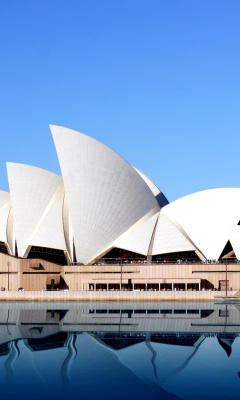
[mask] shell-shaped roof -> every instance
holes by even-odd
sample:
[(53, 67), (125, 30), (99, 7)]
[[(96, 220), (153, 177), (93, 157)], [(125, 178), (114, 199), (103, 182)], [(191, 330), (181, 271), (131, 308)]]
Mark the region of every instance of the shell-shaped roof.
[(240, 220), (240, 188), (222, 188), (203, 191), (192, 194), (175, 201), (163, 208), (161, 212), (180, 229), (185, 236), (191, 240), (195, 247), (199, 249), (206, 259), (218, 259), (229, 239), (236, 253), (240, 254), (240, 247), (238, 244), (238, 237), (240, 240), (240, 227), (238, 224)]
[(91, 264), (114, 247), (124, 249), (147, 256), (188, 251), (194, 251), (203, 259), (219, 259), (227, 243), (230, 243), (238, 259), (240, 259), (240, 188), (213, 189), (196, 193), (177, 200), (170, 204), (156, 185), (143, 173), (132, 166), (115, 152), (96, 140), (79, 132), (58, 126), (50, 126), (56, 148), (63, 177), (49, 171), (23, 164), (7, 163), (10, 193), (0, 191), (0, 241), (5, 242), (11, 254), (15, 254), (15, 240), (17, 244), (19, 257), (26, 257), (31, 246), (47, 247), (67, 251), (70, 259), (85, 264)]
[(77, 261), (86, 264), (90, 263), (116, 240), (154, 208), (160, 209), (158, 203), (149, 187), (132, 166), (116, 153), (100, 142), (79, 132), (58, 126), (51, 126), (51, 129), (59, 160), (66, 192), (68, 198), (70, 215), (72, 224)]
[(0, 191), (0, 241), (5, 242), (7, 242), (7, 222), (9, 214), (11, 208), (11, 204), (10, 195), (8, 192), (4, 191)]
[(120, 248), (126, 250), (147, 256), (148, 254), (152, 236), (156, 223), (159, 213), (160, 212), (156, 213), (146, 220), (136, 224), (138, 226), (134, 226), (122, 236), (114, 243), (114, 247)]
[(155, 255), (169, 253), (188, 251), (195, 251), (196, 249), (192, 244), (176, 226), (166, 217), (162, 211), (161, 211), (154, 233), (152, 244), (151, 255)]
[(166, 197), (165, 196), (155, 184), (156, 183), (153, 183), (151, 179), (146, 176), (146, 175), (136, 168), (134, 166), (134, 168), (139, 174), (148, 186), (153, 193), (158, 203), (161, 208), (165, 206), (169, 203)]
[(24, 257), (29, 246), (34, 245), (59, 249), (66, 249), (62, 225), (62, 207), (64, 191), (62, 177), (49, 171), (39, 168), (23, 164), (13, 163), (7, 163), (7, 168), (10, 190), (13, 213), (15, 233), (16, 237), (19, 257)]

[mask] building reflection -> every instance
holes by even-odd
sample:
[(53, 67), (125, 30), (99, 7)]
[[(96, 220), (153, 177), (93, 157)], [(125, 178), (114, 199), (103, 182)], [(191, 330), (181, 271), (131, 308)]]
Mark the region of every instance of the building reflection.
[[(47, 398), (59, 397), (64, 398), (70, 395), (74, 398), (95, 398), (100, 393), (105, 394), (101, 398), (111, 399), (130, 398), (148, 399), (153, 398), (191, 398), (186, 395), (183, 383), (187, 384), (189, 390), (198, 390), (199, 395), (211, 387), (209, 383), (199, 389), (197, 380), (192, 380), (192, 371), (199, 373), (198, 380), (207, 382), (206, 374), (215, 382), (215, 373), (224, 370), (228, 370), (228, 380), (224, 379), (218, 385), (223, 391), (217, 395), (219, 399), (226, 389), (239, 390), (240, 381), (239, 377), (240, 335), (239, 310), (237, 305), (231, 305), (207, 303), (169, 303), (147, 303), (109, 303), (53, 304), (39, 304), (37, 311), (34, 304), (1, 304), (0, 317), (0, 376), (1, 394), (29, 398), (34, 394), (37, 399), (39, 393)], [(222, 388), (224, 382), (226, 387)]]

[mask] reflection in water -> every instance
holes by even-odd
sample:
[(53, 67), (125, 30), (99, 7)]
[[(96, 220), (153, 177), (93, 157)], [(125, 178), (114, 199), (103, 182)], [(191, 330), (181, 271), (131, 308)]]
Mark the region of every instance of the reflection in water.
[(240, 387), (240, 333), (239, 308), (237, 304), (185, 303), (164, 302), (159, 303), (113, 303), (31, 304), (0, 304), (0, 387), (2, 399), (87, 399), (184, 399), (188, 400), (209, 399), (239, 399)]

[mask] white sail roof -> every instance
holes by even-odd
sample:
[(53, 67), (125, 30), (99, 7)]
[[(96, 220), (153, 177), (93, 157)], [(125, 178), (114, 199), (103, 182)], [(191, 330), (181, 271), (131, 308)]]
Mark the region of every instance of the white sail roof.
[(0, 241), (4, 242), (5, 244), (7, 241), (7, 222), (9, 213), (11, 208), (11, 204), (10, 195), (9, 193), (4, 191), (0, 191)]
[(240, 259), (240, 188), (213, 189), (189, 195), (170, 204), (160, 190), (145, 174), (133, 167), (120, 156), (103, 144), (79, 132), (58, 126), (50, 126), (58, 155), (63, 177), (43, 169), (21, 164), (7, 163), (10, 193), (0, 191), (0, 241), (6, 243), (10, 254), (15, 255), (16, 242), (19, 257), (26, 257), (31, 246), (46, 247), (67, 251), (70, 259), (85, 264), (91, 264), (115, 247), (148, 256), (189, 251), (195, 251), (201, 259), (209, 259), (218, 260), (230, 247), (229, 242), (237, 258)]
[(58, 249), (66, 249), (63, 231), (62, 218), (62, 207), (64, 188), (63, 189), (62, 177), (54, 173), (35, 167), (23, 164), (11, 163), (7, 163), (7, 167), (10, 190), (14, 221), (15, 232), (19, 256), (23, 257), (27, 255), (27, 250), (31, 244), (46, 247), (52, 247)]
[(153, 193), (155, 197), (156, 196), (159, 195), (161, 192), (159, 188), (143, 173), (138, 169), (134, 167), (134, 168), (146, 183), (149, 187)]
[(169, 253), (185, 251), (195, 251), (196, 249), (192, 244), (183, 234), (166, 216), (161, 210), (161, 212), (155, 229), (152, 246), (151, 255), (155, 255)]
[(240, 248), (235, 243), (236, 232), (240, 218), (240, 188), (224, 188), (222, 189), (214, 189), (196, 193), (177, 200), (163, 208), (162, 213), (170, 220), (181, 229), (184, 234), (191, 239), (192, 243), (198, 248), (207, 259), (218, 259), (220, 256), (228, 240), (232, 241), (232, 245), (234, 245), (239, 255)]
[(50, 126), (57, 151), (69, 205), (69, 210), (72, 224), (77, 261), (86, 264), (90, 263), (118, 238), (154, 208), (160, 209), (154, 195), (145, 182), (132, 166), (116, 153), (101, 143), (81, 133), (58, 126)]
[(127, 232), (114, 243), (114, 247), (116, 247), (147, 256), (152, 236), (153, 232), (159, 213), (156, 213), (144, 222), (139, 225), (136, 229), (131, 229)]

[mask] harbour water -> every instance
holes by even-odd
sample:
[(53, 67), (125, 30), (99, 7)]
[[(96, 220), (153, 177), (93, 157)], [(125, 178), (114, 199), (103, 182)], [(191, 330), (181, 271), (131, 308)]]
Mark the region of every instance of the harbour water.
[(160, 399), (177, 400), (224, 399), (236, 400), (240, 398), (240, 303), (231, 304), (208, 302), (178, 302), (120, 303), (114, 302), (76, 303), (11, 303), (0, 303), (0, 391), (1, 399), (81, 399), (85, 400), (96, 399), (137, 399), (142, 400)]

